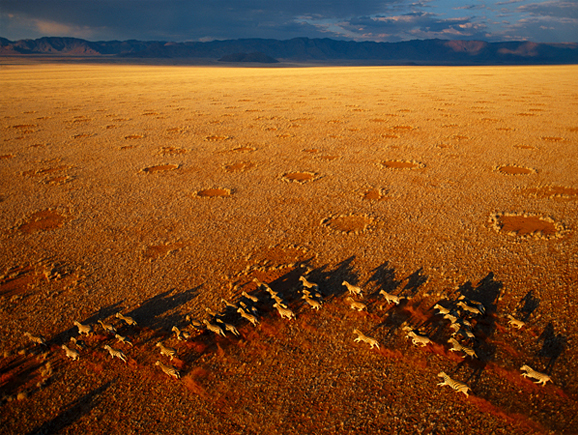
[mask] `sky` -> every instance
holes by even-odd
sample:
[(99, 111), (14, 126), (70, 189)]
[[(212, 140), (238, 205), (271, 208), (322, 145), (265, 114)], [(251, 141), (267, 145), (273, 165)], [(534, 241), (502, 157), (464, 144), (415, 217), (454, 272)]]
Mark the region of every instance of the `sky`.
[(149, 41), (208, 41), (217, 39), (268, 38), (285, 40), (300, 37), (383, 42), (394, 42), (418, 39), (456, 39), (489, 41), (578, 42), (578, 0), (489, 0), (485, 1), (467, 0), (0, 0), (0, 36), (11, 40), (34, 39), (44, 36), (65, 36), (97, 41), (135, 39)]

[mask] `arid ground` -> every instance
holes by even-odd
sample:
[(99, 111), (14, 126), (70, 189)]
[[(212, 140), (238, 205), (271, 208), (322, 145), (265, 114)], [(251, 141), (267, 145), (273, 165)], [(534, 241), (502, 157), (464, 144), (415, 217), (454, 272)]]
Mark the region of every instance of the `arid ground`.
[[(578, 319), (578, 66), (518, 67), (386, 67), (252, 68), (18, 63), (12, 60), (0, 66), (0, 344), (0, 432), (10, 434), (78, 433), (171, 434), (474, 433), (478, 434), (577, 433), (578, 429)], [(454, 338), (475, 351), (477, 358), (450, 351), (451, 323), (432, 308), (438, 303), (467, 322)], [(317, 284), (322, 308), (314, 311), (302, 298), (301, 275)], [(203, 321), (218, 318), (238, 329), (238, 337), (227, 331), (225, 338), (205, 329)], [(270, 286), (297, 318), (281, 319), (268, 292), (254, 278)], [(344, 280), (363, 288), (363, 311), (351, 309)], [(520, 375), (523, 364), (552, 377), (544, 387)], [(469, 396), (439, 384), (441, 371), (469, 386)], [(241, 302), (258, 310), (256, 327), (235, 311)], [(133, 344), (120, 343), (97, 322), (111, 322)], [(179, 369), (180, 379), (170, 378), (155, 364), (156, 360)], [(354, 328), (378, 341), (379, 349), (355, 340)], [(406, 336), (409, 328), (432, 341), (417, 347)], [(464, 299), (473, 308), (479, 301), (486, 309), (479, 314), (457, 309)], [(73, 320), (93, 327), (93, 334), (80, 337)], [(155, 346), (160, 341), (177, 351), (172, 361)], [(130, 327), (114, 316), (118, 311), (134, 318), (139, 325)], [(110, 356), (104, 345), (123, 351), (128, 362)], [(387, 302), (380, 290), (403, 297), (398, 305)], [(80, 354), (76, 361), (66, 358), (63, 343)], [(44, 337), (46, 345), (32, 343), (25, 333)], [(190, 335), (178, 341), (173, 326)], [(517, 330), (507, 315), (526, 324)]]

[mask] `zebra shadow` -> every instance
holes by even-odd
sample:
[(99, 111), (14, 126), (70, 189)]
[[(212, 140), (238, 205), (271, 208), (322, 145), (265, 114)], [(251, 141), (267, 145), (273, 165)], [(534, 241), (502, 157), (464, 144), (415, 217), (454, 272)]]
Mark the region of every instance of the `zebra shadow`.
[(372, 296), (377, 296), (382, 289), (388, 293), (392, 293), (398, 288), (402, 281), (396, 279), (395, 269), (390, 267), (387, 261), (382, 264), (376, 268), (372, 270), (372, 274), (366, 282), (366, 285), (373, 284), (376, 286), (376, 289)]
[(516, 312), (519, 317), (522, 321), (526, 322), (535, 310), (539, 307), (540, 299), (534, 296), (531, 289), (522, 299), (519, 306), (516, 308)]
[(559, 357), (563, 354), (568, 344), (568, 338), (561, 334), (556, 334), (552, 323), (550, 322), (538, 338), (537, 342), (542, 346), (537, 352), (537, 356), (543, 359), (547, 359), (548, 361), (546, 365), (545, 372), (550, 375), (554, 366)]
[[(115, 303), (99, 309), (88, 317), (81, 319), (74, 319), (85, 325), (90, 325), (94, 326), (99, 320), (103, 320), (113, 315), (122, 308), (121, 301)], [(75, 325), (72, 325), (71, 327), (57, 334), (47, 341), (48, 346), (65, 344), (73, 337), (77, 336), (79, 331)]]
[(182, 320), (182, 316), (178, 311), (178, 309), (197, 297), (202, 285), (197, 287), (179, 292), (173, 289), (164, 292), (154, 296), (144, 301), (136, 308), (126, 314), (135, 319), (139, 326), (154, 329), (168, 329), (177, 324)]
[(112, 380), (86, 394), (69, 404), (66, 410), (62, 411), (54, 418), (31, 430), (27, 435), (45, 435), (58, 433), (70, 426), (81, 417), (91, 412), (94, 408), (98, 406), (102, 400), (102, 393), (110, 387)]
[(359, 280), (358, 276), (354, 271), (353, 263), (356, 257), (355, 254), (342, 261), (332, 268), (328, 265), (324, 265), (319, 268), (311, 270), (308, 275), (307, 278), (319, 285), (321, 294), (330, 299), (345, 295), (346, 289), (342, 283), (346, 281), (353, 285), (358, 285)]

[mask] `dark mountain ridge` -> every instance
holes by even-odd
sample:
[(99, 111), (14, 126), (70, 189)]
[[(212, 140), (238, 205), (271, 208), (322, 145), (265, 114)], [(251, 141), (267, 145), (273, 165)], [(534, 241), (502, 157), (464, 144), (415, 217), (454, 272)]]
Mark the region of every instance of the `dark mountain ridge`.
[(524, 41), (491, 43), (482, 41), (450, 40), (416, 40), (392, 43), (347, 41), (328, 39), (295, 38), (290, 40), (256, 39), (245, 39), (202, 42), (128, 41), (101, 41), (93, 42), (75, 38), (55, 37), (44, 37), (40, 39), (12, 41), (0, 37), (0, 55), (44, 55), (82, 57), (101, 57), (153, 59), (175, 59), (198, 58), (216, 60), (237, 53), (260, 53), (271, 58), (294, 62), (335, 62), (385, 64), (403, 64), (408, 63), (442, 65), (559, 64), (578, 64), (578, 43), (536, 43)]

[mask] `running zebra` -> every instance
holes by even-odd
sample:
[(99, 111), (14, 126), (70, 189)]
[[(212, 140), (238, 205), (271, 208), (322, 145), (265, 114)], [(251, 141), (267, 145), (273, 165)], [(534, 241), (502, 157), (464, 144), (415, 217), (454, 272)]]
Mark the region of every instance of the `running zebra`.
[(105, 345), (104, 348), (105, 349), (108, 351), (112, 358), (114, 358), (116, 357), (122, 360), (126, 363), (127, 362), (125, 354), (121, 351), (113, 348), (108, 345)]
[(469, 397), (468, 394), (469, 387), (464, 383), (454, 380), (450, 377), (443, 371), (436, 376), (444, 378), (443, 382), (436, 384), (439, 386), (449, 386), (458, 392), (461, 392), (467, 396), (465, 397)]
[(164, 373), (171, 377), (173, 377), (177, 379), (180, 379), (180, 373), (178, 370), (171, 366), (166, 365), (159, 361), (156, 361), (155, 365), (160, 366), (160, 367)]

